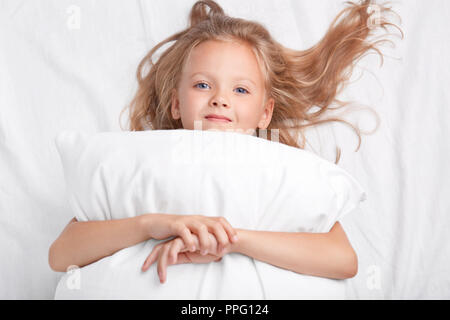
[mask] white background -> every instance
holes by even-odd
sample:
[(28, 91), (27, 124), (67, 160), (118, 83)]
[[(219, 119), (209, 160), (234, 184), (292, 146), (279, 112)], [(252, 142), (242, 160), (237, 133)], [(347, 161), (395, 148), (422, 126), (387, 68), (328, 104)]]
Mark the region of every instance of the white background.
[[(136, 89), (135, 72), (140, 59), (159, 41), (186, 27), (188, 13), (194, 1), (124, 1), (114, 0), (90, 1), (24, 1), (0, 0), (0, 299), (52, 299), (60, 275), (48, 267), (48, 248), (73, 216), (68, 207), (61, 165), (54, 142), (57, 132), (70, 129), (90, 131), (119, 131), (119, 113), (131, 99)], [(373, 108), (381, 117), (380, 128), (373, 135), (363, 135), (361, 149), (355, 153), (358, 140), (354, 132), (342, 124), (334, 124), (311, 131), (311, 149), (333, 162), (335, 144), (342, 148), (341, 166), (354, 176), (366, 190), (368, 198), (355, 213), (347, 216), (342, 223), (359, 258), (359, 274), (348, 281), (348, 296), (355, 299), (450, 299), (450, 204), (449, 85), (450, 27), (446, 18), (450, 15), (450, 3), (446, 0), (391, 1), (394, 10), (401, 16), (401, 22), (393, 15), (393, 22), (399, 24), (406, 38), (391, 37), (397, 47), (384, 46), (382, 50), (386, 55), (383, 66), (377, 54), (370, 55), (359, 62), (354, 72), (354, 81), (340, 97)], [(264, 24), (279, 42), (294, 49), (308, 49), (324, 35), (330, 22), (344, 6), (344, 1), (280, 0), (275, 1), (219, 0), (220, 4), (229, 15), (255, 20)], [(375, 125), (370, 113), (360, 112), (351, 118), (369, 131)], [(126, 125), (126, 113), (121, 122)]]

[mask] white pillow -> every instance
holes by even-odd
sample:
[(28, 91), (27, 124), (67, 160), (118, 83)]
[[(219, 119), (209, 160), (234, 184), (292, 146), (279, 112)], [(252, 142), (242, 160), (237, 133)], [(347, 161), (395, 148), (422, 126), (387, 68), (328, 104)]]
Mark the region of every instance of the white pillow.
[[(207, 131), (178, 129), (131, 132), (105, 132), (90, 134), (71, 131), (61, 132), (56, 139), (57, 148), (60, 154), (67, 184), (68, 200), (78, 221), (117, 219), (148, 213), (197, 214), (208, 216), (224, 216), (234, 228), (271, 231), (296, 232), (328, 232), (335, 223), (365, 200), (366, 194), (356, 180), (340, 167), (309, 152), (276, 142), (237, 132)], [(336, 280), (305, 276), (268, 264), (259, 269), (276, 268), (267, 281), (260, 279), (262, 288), (269, 283), (281, 283), (273, 278), (288, 274), (288, 281), (293, 284), (292, 279), (313, 278), (322, 283)], [(255, 263), (263, 263), (242, 255), (230, 254), (237, 261), (233, 268), (244, 269), (243, 264), (247, 263), (247, 274), (258, 273)], [(134, 246), (144, 253), (134, 253), (136, 273), (151, 248), (147, 246)], [(264, 297), (281, 298), (281, 289), (266, 289)], [(222, 283), (221, 291), (226, 298), (236, 298), (232, 289), (225, 290)], [(316, 294), (322, 297), (333, 298), (336, 290), (329, 297), (321, 284)], [(174, 269), (182, 271), (184, 265), (169, 266), (168, 283)], [(204, 297), (206, 290), (197, 287), (196, 292), (185, 293)], [(302, 293), (295, 293), (296, 297), (309, 297), (314, 294), (309, 290)], [(211, 288), (207, 297), (214, 299), (221, 295)], [(139, 294), (139, 298), (152, 298), (144, 288)], [(167, 298), (175, 298), (179, 292), (169, 292)], [(284, 298), (292, 291), (288, 290), (282, 294)], [(102, 272), (110, 268), (103, 265)], [(224, 258), (218, 265), (227, 263)], [(300, 290), (294, 286), (292, 293)], [(123, 278), (123, 285), (130, 281)], [(99, 295), (110, 292), (105, 289)], [(339, 284), (339, 295), (343, 292)], [(165, 299), (156, 295), (154, 299)], [(156, 240), (149, 240), (153, 246)], [(135, 290), (127, 293), (137, 294)], [(197, 269), (206, 267), (197, 265)], [(115, 266), (121, 263), (116, 261)]]

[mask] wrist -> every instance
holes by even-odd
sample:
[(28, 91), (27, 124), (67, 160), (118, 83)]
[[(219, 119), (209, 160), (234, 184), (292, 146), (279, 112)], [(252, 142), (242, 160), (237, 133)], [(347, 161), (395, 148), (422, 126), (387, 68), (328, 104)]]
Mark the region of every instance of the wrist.
[(141, 232), (143, 232), (148, 239), (154, 238), (153, 237), (151, 228), (153, 219), (154, 219), (155, 215), (151, 213), (146, 213), (148, 214), (144, 214), (137, 216), (138, 224), (140, 228)]
[(230, 248), (230, 253), (241, 253), (241, 250), (243, 241), (245, 241), (245, 230), (243, 229), (235, 229), (237, 233), (238, 240), (236, 242), (232, 242)]

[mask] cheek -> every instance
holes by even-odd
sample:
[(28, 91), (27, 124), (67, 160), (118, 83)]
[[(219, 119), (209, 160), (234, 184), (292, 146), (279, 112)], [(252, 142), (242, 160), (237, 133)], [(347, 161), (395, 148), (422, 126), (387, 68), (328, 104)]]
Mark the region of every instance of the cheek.
[(261, 107), (258, 103), (257, 101), (248, 101), (247, 103), (243, 104), (242, 103), (238, 109), (239, 111), (239, 117), (241, 121), (245, 121), (246, 123), (253, 124), (258, 122), (261, 114)]
[(193, 110), (201, 109), (201, 108), (208, 100), (208, 96), (203, 93), (196, 92), (195, 90), (185, 90), (184, 93), (182, 97), (180, 97), (180, 102), (186, 109)]
[(248, 113), (243, 116), (244, 117), (240, 116), (240, 118), (239, 116), (241, 124), (247, 128), (255, 128), (257, 127), (259, 122), (259, 118), (253, 113)]

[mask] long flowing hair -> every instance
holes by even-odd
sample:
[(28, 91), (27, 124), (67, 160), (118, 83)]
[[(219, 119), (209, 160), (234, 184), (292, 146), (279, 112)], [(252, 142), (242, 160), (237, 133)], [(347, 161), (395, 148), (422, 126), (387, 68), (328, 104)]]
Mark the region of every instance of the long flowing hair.
[[(383, 65), (383, 55), (377, 46), (384, 42), (393, 42), (385, 38), (368, 40), (373, 35), (392, 26), (398, 29), (403, 40), (403, 32), (398, 26), (388, 21), (387, 16), (394, 11), (385, 4), (376, 4), (371, 0), (364, 0), (358, 3), (345, 2), (346, 6), (334, 19), (322, 39), (309, 49), (299, 51), (288, 48), (273, 39), (265, 27), (257, 22), (228, 16), (220, 6), (212, 0), (201, 0), (194, 3), (189, 16), (189, 27), (165, 39), (152, 48), (139, 63), (137, 70), (138, 89), (130, 104), (124, 110), (129, 109), (129, 127), (131, 131), (171, 129), (182, 129), (181, 119), (174, 120), (171, 116), (171, 91), (178, 87), (182, 69), (191, 50), (201, 43), (208, 40), (240, 40), (251, 45), (265, 78), (266, 95), (273, 98), (275, 102), (271, 121), (267, 129), (269, 136), (272, 129), (278, 129), (279, 142), (294, 147), (304, 149), (306, 141), (304, 133), (306, 128), (333, 121), (341, 122), (348, 125), (356, 131), (359, 140), (357, 152), (361, 144), (361, 133), (360, 129), (344, 119), (333, 117), (325, 118), (326, 111), (340, 109), (349, 104), (336, 98), (348, 83), (355, 64), (372, 49), (379, 54)], [(156, 62), (152, 59), (161, 46), (174, 42), (164, 50)], [(336, 147), (336, 165), (340, 158), (340, 148)], [(313, 112), (313, 106), (319, 110)], [(255, 130), (259, 137), (259, 129)]]

